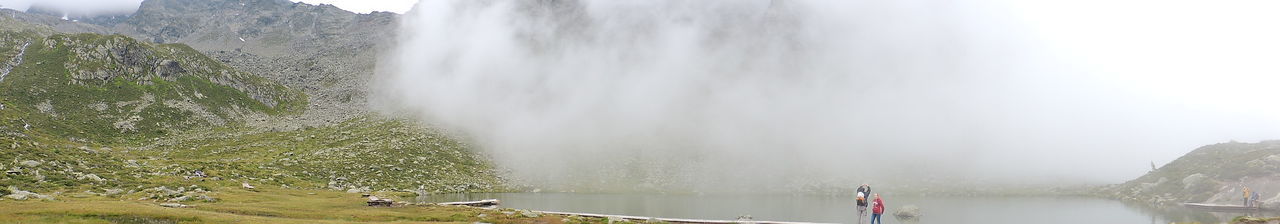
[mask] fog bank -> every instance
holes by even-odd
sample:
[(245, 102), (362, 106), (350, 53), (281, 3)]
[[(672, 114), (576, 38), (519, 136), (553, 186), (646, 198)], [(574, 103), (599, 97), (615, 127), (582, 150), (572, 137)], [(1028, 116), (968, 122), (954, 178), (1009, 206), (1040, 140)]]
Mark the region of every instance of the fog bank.
[(14, 9), (20, 11), (26, 11), (31, 8), (38, 8), (43, 11), (48, 12), (58, 12), (63, 13), (65, 17), (78, 18), (99, 16), (106, 15), (122, 15), (131, 14), (137, 10), (143, 0), (0, 0), (0, 7)]
[[(859, 182), (900, 183), (953, 180), (988, 181), (995, 183), (1116, 183), (1145, 172), (1151, 162), (1164, 163), (1197, 146), (1231, 139), (1252, 140), (1280, 137), (1280, 121), (1273, 106), (1249, 107), (1251, 112), (1221, 109), (1235, 104), (1190, 103), (1174, 93), (1197, 92), (1177, 85), (1147, 85), (1167, 79), (1151, 74), (1204, 65), (1197, 54), (1177, 59), (1188, 64), (1130, 60), (1150, 55), (1148, 51), (1118, 47), (1146, 41), (1121, 39), (1108, 43), (1080, 42), (1082, 36), (1106, 39), (1106, 32), (1124, 34), (1124, 30), (1099, 30), (1052, 23), (1070, 15), (1043, 13), (1062, 8), (1010, 2), (862, 1), (502, 1), (424, 0), (404, 16), (396, 50), (383, 58), (372, 101), (386, 109), (410, 113), (432, 123), (466, 133), (517, 180), (540, 187), (582, 190), (679, 190), (714, 191), (798, 189), (816, 186), (841, 186)], [(1236, 78), (1253, 82), (1280, 69), (1253, 64)], [(1224, 96), (1233, 98), (1276, 93), (1273, 89)], [(1275, 56), (1275, 44), (1262, 46), (1259, 57)], [(1105, 27), (1111, 20), (1083, 21), (1085, 26)], [(1097, 54), (1127, 54), (1126, 58), (1093, 57)], [(1175, 73), (1204, 78), (1205, 73)]]

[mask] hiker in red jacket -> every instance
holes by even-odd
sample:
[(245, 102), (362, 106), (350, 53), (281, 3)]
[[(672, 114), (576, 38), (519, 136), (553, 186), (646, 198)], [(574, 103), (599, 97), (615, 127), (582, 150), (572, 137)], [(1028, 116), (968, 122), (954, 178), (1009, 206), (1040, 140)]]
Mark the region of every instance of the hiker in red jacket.
[(872, 213), (871, 223), (874, 224), (878, 223), (882, 224), (881, 217), (885, 210), (883, 201), (879, 194), (874, 194), (875, 198), (872, 204), (872, 209), (873, 215)]

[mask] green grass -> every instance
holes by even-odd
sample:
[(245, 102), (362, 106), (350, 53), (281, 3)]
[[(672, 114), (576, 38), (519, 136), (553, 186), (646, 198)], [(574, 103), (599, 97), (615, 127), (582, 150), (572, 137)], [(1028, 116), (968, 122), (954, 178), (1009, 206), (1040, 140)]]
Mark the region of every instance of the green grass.
[(200, 138), (186, 139), (176, 143), (163, 143), (147, 146), (151, 149), (132, 151), (131, 155), (142, 158), (166, 158), (156, 163), (177, 167), (164, 171), (174, 175), (185, 174), (199, 170), (224, 178), (303, 188), (343, 190), (360, 187), (368, 187), (374, 190), (422, 190), (436, 192), (500, 191), (502, 183), (491, 171), (491, 165), (455, 137), (436, 131), (420, 128), (415, 124), (404, 121), (362, 117), (331, 126), (282, 132), (255, 132), (240, 128), (226, 128), (199, 134)]
[(490, 210), (466, 207), (448, 206), (409, 206), (386, 208), (364, 206), (365, 199), (358, 194), (353, 194), (329, 191), (285, 189), (269, 187), (264, 187), (253, 191), (231, 188), (216, 189), (217, 195), (225, 200), (214, 203), (188, 203), (192, 208), (168, 208), (159, 206), (157, 202), (125, 199), (135, 195), (127, 195), (120, 198), (95, 197), (74, 198), (56, 202), (36, 201), (0, 201), (0, 222), (9, 223), (96, 223), (143, 222), (164, 223), (168, 222), (183, 223), (465, 223), (478, 222), (501, 223), (567, 223), (601, 223), (607, 220), (547, 215), (531, 219), (509, 209)]
[(1280, 217), (1275, 217), (1267, 218), (1261, 217), (1241, 216), (1237, 216), (1232, 219), (1229, 223), (1236, 224), (1262, 224), (1266, 223), (1270, 221), (1276, 221), (1280, 220)]
[[(424, 129), (405, 121), (370, 118), (357, 118), (334, 126), (279, 132), (260, 132), (239, 126), (198, 131), (160, 140), (140, 146), (87, 144), (40, 136), (29, 138), (0, 137), (0, 169), (22, 171), (16, 174), (0, 173), (0, 186), (12, 186), (42, 192), (65, 190), (75, 192), (89, 190), (100, 192), (111, 188), (140, 189), (162, 186), (176, 187), (197, 184), (184, 179), (199, 170), (212, 177), (237, 183), (246, 182), (255, 185), (286, 186), (290, 188), (344, 190), (355, 188), (367, 188), (372, 190), (446, 192), (482, 192), (507, 191), (489, 163), (456, 138), (440, 132)], [(28, 159), (42, 164), (35, 167), (25, 167), (20, 164)], [(90, 181), (89, 174), (96, 175), (106, 181)]]

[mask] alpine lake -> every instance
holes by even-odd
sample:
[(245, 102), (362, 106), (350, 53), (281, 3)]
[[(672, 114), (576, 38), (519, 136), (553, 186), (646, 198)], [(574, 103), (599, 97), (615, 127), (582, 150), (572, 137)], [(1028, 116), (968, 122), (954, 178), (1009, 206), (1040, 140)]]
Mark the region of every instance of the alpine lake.
[[(420, 196), (414, 199), (419, 202), (473, 201), (487, 199), (500, 199), (501, 207), (531, 210), (671, 218), (730, 220), (746, 217), (759, 221), (815, 222), (826, 223), (857, 223), (859, 219), (853, 197), (812, 195), (768, 194), (687, 194), (593, 193), (463, 193)], [(1242, 215), (1267, 216), (1280, 216), (1275, 213), (1253, 214), (1194, 210), (1180, 207), (1168, 208), (1157, 208), (1114, 200), (1087, 197), (1053, 196), (981, 197), (931, 197), (882, 195), (887, 210), (882, 218), (883, 223), (1031, 223), (1054, 224), (1097, 223), (1168, 223), (1179, 222), (1221, 223)], [(918, 206), (921, 215), (917, 220), (900, 220), (893, 215), (894, 211), (906, 205)]]

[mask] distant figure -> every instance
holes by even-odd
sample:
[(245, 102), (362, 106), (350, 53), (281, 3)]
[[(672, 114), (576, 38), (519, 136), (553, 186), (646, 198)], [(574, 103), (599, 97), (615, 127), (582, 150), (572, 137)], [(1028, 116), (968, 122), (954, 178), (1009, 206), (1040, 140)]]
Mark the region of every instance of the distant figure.
[(881, 217), (885, 210), (883, 201), (879, 194), (875, 194), (875, 198), (872, 204), (873, 213), (871, 217), (871, 224), (876, 224), (878, 223), (882, 224)]
[(1260, 193), (1259, 193), (1255, 191), (1253, 192), (1252, 192), (1249, 198), (1249, 206), (1254, 207), (1260, 207), (1260, 205), (1258, 203), (1258, 201), (1260, 197)]
[(868, 184), (864, 184), (857, 188), (857, 207), (859, 219), (858, 223), (862, 223), (863, 219), (866, 215), (865, 211), (868, 204), (867, 201), (867, 197), (870, 196), (871, 190)]
[(1245, 187), (1243, 188), (1244, 206), (1247, 207), (1251, 207), (1251, 204), (1249, 199), (1252, 193), (1250, 188), (1249, 187)]

